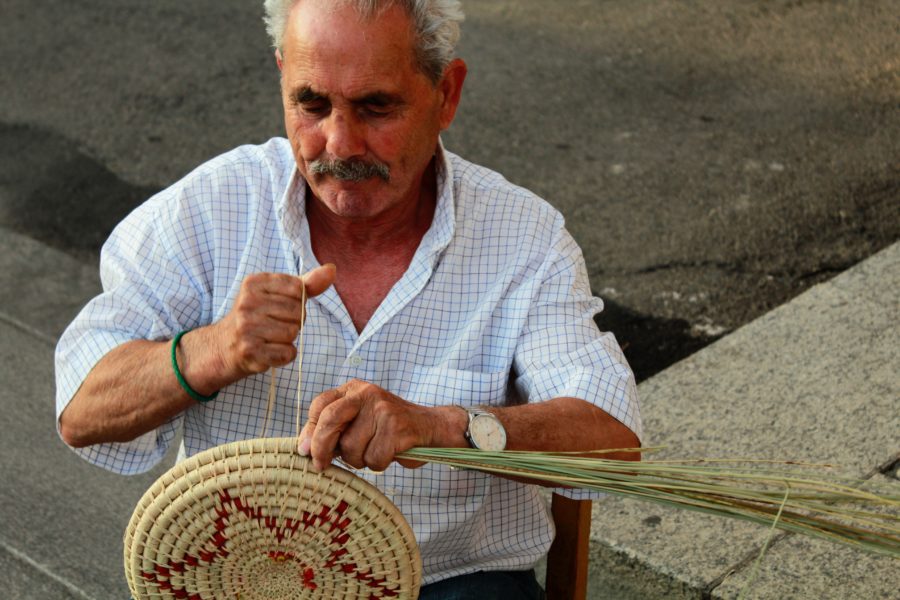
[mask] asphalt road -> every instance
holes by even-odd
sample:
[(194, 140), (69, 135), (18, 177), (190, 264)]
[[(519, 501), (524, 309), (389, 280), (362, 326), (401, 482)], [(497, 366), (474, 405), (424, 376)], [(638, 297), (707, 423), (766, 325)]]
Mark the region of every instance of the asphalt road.
[[(570, 229), (583, 248), (595, 291), (608, 302), (602, 324), (616, 333), (642, 379), (900, 238), (900, 17), (896, 0), (859, 1), (711, 0), (695, 1), (481, 0), (464, 3), (468, 15), (459, 51), (471, 67), (458, 120), (444, 137), (448, 148), (542, 194), (566, 215)], [(259, 143), (282, 132), (276, 70), (261, 20), (261, 3), (242, 0), (83, 0), (63, 3), (46, 0), (1, 0), (0, 9), (0, 224), (91, 262), (110, 228), (136, 204), (209, 158), (241, 143)]]

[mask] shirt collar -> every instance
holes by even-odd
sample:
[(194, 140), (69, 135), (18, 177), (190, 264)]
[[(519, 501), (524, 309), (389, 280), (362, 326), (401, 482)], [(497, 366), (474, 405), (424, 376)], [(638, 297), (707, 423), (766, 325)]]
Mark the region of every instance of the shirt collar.
[(292, 174), (285, 189), (276, 204), (276, 215), (283, 239), (290, 247), (285, 249), (289, 256), (295, 256), (297, 261), (287, 261), (294, 266), (299, 261), (297, 274), (310, 269), (308, 259), (314, 259), (311, 249), (307, 251), (309, 245), (309, 232), (305, 209), (306, 183), (296, 166), (293, 155), (291, 155)]
[(440, 138), (435, 153), (436, 185), (436, 207), (431, 226), (423, 238), (417, 256), (422, 252), (432, 259), (432, 268), (434, 267), (441, 252), (451, 243), (455, 230), (455, 195), (453, 187), (454, 177), (451, 163)]

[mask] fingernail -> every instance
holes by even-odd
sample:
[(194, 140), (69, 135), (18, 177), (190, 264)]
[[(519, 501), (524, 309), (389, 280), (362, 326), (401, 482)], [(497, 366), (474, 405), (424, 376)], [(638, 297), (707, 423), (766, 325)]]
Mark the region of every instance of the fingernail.
[(307, 437), (303, 437), (298, 444), (298, 452), (303, 456), (309, 456), (310, 454), (311, 440)]

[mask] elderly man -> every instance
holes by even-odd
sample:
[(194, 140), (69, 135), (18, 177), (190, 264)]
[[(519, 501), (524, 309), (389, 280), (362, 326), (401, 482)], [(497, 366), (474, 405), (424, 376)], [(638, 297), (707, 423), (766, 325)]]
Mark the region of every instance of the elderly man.
[[(269, 369), (277, 366), (278, 397), (269, 434), (294, 435), (295, 409), (306, 414), (298, 448), (321, 470), (338, 457), (351, 466), (384, 473), (361, 473), (385, 492), (407, 517), (420, 544), (425, 571), (422, 597), (540, 597), (531, 568), (552, 542), (553, 525), (533, 486), (480, 473), (394, 461), (398, 453), (415, 446), (566, 450), (637, 447), (640, 421), (633, 377), (612, 335), (599, 333), (592, 318), (603, 306), (590, 292), (582, 257), (556, 210), (529, 192), (443, 149), (438, 135), (454, 121), (467, 66), (453, 54), (462, 14), (457, 0), (267, 0), (267, 22), (276, 47), (287, 138), (243, 147), (211, 160), (137, 209), (119, 225), (103, 248), (101, 268), (104, 292), (89, 303), (61, 338), (57, 352), (58, 426), (62, 438), (91, 462), (121, 473), (143, 472), (159, 461), (181, 428), (184, 454), (261, 434)], [(296, 342), (307, 295), (301, 406), (294, 407)]]

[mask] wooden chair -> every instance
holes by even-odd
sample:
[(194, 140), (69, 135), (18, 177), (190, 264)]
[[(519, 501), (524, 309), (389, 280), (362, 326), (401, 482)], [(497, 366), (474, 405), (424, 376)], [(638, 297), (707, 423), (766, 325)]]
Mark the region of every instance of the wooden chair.
[(552, 494), (551, 510), (556, 528), (556, 536), (548, 553), (545, 588), (548, 600), (584, 600), (586, 596), (591, 508), (591, 500), (573, 500), (557, 494)]
[[(552, 494), (551, 510), (556, 529), (556, 536), (548, 553), (545, 588), (548, 600), (582, 600), (586, 599), (588, 557), (591, 514), (591, 500), (573, 500), (557, 494)], [(509, 384), (507, 388), (509, 406), (523, 404), (524, 400), (517, 393), (514, 375), (511, 371)]]

